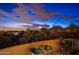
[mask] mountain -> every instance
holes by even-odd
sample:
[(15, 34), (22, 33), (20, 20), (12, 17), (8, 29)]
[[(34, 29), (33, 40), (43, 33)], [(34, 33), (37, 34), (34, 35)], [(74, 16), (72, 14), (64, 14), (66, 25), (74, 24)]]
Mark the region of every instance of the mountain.
[(75, 25), (76, 24), (72, 24), (65, 29), (68, 29), (72, 30), (75, 29), (79, 29), (79, 26)]
[(60, 26), (53, 26), (53, 27), (49, 29), (53, 30), (59, 30), (64, 29)]

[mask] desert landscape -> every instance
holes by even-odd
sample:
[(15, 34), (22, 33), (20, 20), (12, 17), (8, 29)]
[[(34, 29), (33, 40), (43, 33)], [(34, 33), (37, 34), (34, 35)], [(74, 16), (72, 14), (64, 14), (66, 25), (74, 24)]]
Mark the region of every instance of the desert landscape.
[[(78, 54), (79, 49), (78, 51), (79, 46), (78, 41), (79, 43), (79, 27), (73, 24), (72, 23), (69, 27), (65, 28), (66, 29), (56, 26), (49, 29), (43, 28), (39, 30), (32, 30), (28, 29), (25, 31), (1, 31), (2, 34), (0, 34), (0, 54), (3, 55), (1, 54), (6, 55), (10, 55), (8, 54), (13, 55), (33, 55), (31, 54), (35, 55), (33, 54), (38, 55), (38, 54), (43, 55), (55, 55), (70, 54)], [(37, 53), (35, 52), (33, 51), (37, 51)], [(56, 30), (53, 30), (54, 29)], [(53, 49), (50, 49), (51, 48)]]
[(3, 3), (1, 4), (0, 2), (0, 55), (79, 55), (79, 4), (77, 3), (78, 4), (72, 3), (49, 3), (51, 4), (47, 3), (32, 3), (34, 4), (30, 3), (12, 3), (8, 4)]

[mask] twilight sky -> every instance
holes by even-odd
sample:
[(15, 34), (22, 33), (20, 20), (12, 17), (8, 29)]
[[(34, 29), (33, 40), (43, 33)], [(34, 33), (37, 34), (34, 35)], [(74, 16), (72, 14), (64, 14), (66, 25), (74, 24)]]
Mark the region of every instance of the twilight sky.
[(43, 4), (26, 4), (28, 3), (24, 4), (11, 4), (13, 3), (9, 4), (11, 3), (8, 4), (4, 3), (6, 4), (0, 3), (0, 26), (9, 26), (13, 27), (11, 26), (16, 27), (22, 27), (22, 25), (38, 24), (42, 24), (55, 25), (59, 25), (64, 27), (68, 26), (72, 23), (75, 23), (73, 24), (79, 25), (79, 4), (75, 3), (62, 3), (64, 4), (60, 3), (52, 3), (48, 4), (50, 3), (46, 4), (47, 3)]

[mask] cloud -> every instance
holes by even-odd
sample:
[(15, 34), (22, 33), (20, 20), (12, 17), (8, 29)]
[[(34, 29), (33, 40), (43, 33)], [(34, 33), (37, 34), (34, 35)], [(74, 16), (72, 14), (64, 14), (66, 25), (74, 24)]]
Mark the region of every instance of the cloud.
[(8, 13), (8, 12), (2, 9), (0, 9), (0, 22), (7, 21), (11, 21), (15, 16), (14, 17), (12, 13)]
[(7, 12), (1, 9), (0, 10), (0, 14), (1, 14), (7, 17), (11, 15)]
[(23, 17), (19, 18), (14, 18), (13, 21), (19, 23), (27, 23), (31, 22), (30, 18), (26, 17)]
[(16, 15), (17, 14), (21, 16), (20, 18), (14, 18), (13, 22), (14, 21), (17, 22), (24, 22), (22, 23), (31, 22), (32, 21), (32, 17), (29, 15), (28, 11), (23, 4), (18, 4), (19, 7), (13, 9), (13, 11)]
[(2, 9), (0, 9), (0, 24), (2, 24), (10, 20), (7, 20), (7, 16), (8, 17), (11, 15), (9, 13)]
[(30, 5), (33, 10), (33, 13), (34, 11), (37, 15), (37, 19), (41, 21), (47, 21), (45, 20), (56, 18), (54, 17), (60, 13), (58, 12), (48, 12), (44, 9), (42, 4), (30, 4)]
[(79, 16), (65, 16), (60, 18), (62, 20), (68, 20), (73, 19)]
[[(32, 22), (33, 20), (45, 21), (49, 19), (52, 19), (55, 18), (57, 14), (57, 15), (60, 14), (60, 12), (48, 12), (44, 9), (42, 4), (17, 4), (18, 5), (18, 7), (12, 9), (12, 12), (8, 12), (2, 9), (0, 9), (0, 14), (3, 15), (3, 17), (0, 17), (0, 19), (1, 21), (0, 22), (2, 22), (2, 20), (7, 21), (8, 20), (8, 21), (16, 22), (16, 23), (29, 23)], [(29, 12), (30, 11), (30, 13)], [(4, 17), (4, 16), (6, 16)], [(5, 18), (5, 17), (7, 17)]]
[[(41, 26), (45, 27), (49, 27), (49, 25), (45, 24), (31, 24), (30, 26), (33, 27), (37, 27)], [(27, 27), (30, 25), (20, 25), (23, 27)]]
[[(42, 4), (30, 4), (26, 5), (22, 4), (18, 4), (17, 3), (18, 7), (13, 9), (13, 12), (19, 15), (21, 15), (21, 18), (16, 18), (12, 21), (19, 22), (21, 22), (26, 23), (34, 21), (33, 20), (46, 21), (46, 20), (56, 18), (54, 17), (60, 13), (58, 12), (48, 12), (44, 9)], [(33, 15), (30, 15), (29, 12), (30, 11)]]
[(1, 18), (0, 16), (0, 21), (2, 21), (6, 19), (2, 17)]

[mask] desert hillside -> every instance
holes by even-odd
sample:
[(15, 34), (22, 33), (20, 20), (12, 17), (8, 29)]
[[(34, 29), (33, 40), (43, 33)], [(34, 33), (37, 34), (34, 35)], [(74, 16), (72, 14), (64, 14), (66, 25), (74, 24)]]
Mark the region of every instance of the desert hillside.
[(7, 55), (11, 54), (9, 55), (31, 55), (32, 53), (30, 50), (30, 48), (35, 47), (37, 47), (41, 45), (47, 45), (52, 46), (53, 49), (52, 54), (55, 54), (53, 55), (58, 54), (60, 46), (59, 45), (59, 40), (57, 39), (54, 40), (49, 40), (45, 41), (35, 42), (27, 44), (20, 45), (8, 48), (0, 50), (0, 54), (3, 55), (7, 54)]

